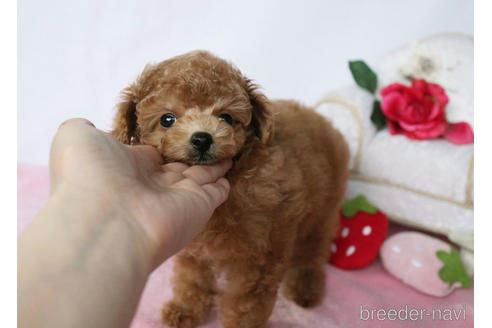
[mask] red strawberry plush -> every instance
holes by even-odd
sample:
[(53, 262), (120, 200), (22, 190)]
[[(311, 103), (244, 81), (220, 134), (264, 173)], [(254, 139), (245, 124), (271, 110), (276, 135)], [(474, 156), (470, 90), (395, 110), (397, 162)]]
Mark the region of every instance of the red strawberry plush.
[(365, 267), (375, 260), (379, 252), (380, 248), (386, 237), (388, 228), (388, 220), (385, 214), (369, 203), (365, 197), (361, 195), (351, 200), (347, 201), (342, 205), (341, 216), (341, 226), (339, 236), (334, 241), (331, 247), (331, 257), (330, 262), (336, 266), (345, 269), (356, 269)]

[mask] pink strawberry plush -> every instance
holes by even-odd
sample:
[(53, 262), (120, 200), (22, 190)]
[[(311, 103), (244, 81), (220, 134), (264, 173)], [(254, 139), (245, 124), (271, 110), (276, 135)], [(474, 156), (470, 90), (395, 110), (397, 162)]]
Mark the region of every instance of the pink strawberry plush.
[(365, 197), (361, 195), (344, 203), (341, 212), (341, 224), (339, 236), (334, 241), (331, 247), (331, 255), (330, 262), (336, 266), (345, 269), (357, 269), (365, 267), (374, 261), (378, 255), (381, 246), (386, 238), (388, 227), (388, 220), (385, 214), (369, 203)]

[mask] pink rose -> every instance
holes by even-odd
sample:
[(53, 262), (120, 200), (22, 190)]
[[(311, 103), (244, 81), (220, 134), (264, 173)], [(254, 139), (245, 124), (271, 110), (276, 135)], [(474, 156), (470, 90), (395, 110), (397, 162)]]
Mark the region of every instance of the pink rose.
[(386, 118), (391, 134), (405, 134), (408, 138), (419, 140), (437, 138), (442, 136), (456, 144), (473, 143), (473, 132), (468, 124), (463, 122), (451, 124), (446, 121), (445, 108), (449, 100), (443, 88), (437, 84), (429, 83), (423, 80), (413, 80), (411, 88), (399, 83), (391, 84), (381, 90), (382, 101), (381, 104), (381, 109)]

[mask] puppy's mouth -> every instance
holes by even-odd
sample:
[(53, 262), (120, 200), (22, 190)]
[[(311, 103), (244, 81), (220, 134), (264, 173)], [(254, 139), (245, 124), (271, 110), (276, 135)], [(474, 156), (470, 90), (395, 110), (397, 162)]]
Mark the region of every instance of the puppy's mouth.
[(218, 161), (217, 157), (209, 152), (210, 151), (204, 152), (190, 151), (187, 156), (185, 160), (187, 164), (196, 165), (206, 165), (213, 164)]

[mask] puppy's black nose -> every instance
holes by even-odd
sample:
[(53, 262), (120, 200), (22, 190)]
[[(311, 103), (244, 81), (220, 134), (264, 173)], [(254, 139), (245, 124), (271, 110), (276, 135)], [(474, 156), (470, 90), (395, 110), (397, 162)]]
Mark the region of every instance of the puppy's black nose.
[(208, 150), (213, 142), (212, 136), (209, 133), (205, 132), (196, 132), (191, 136), (190, 141), (190, 142), (194, 149), (198, 150), (202, 153)]

